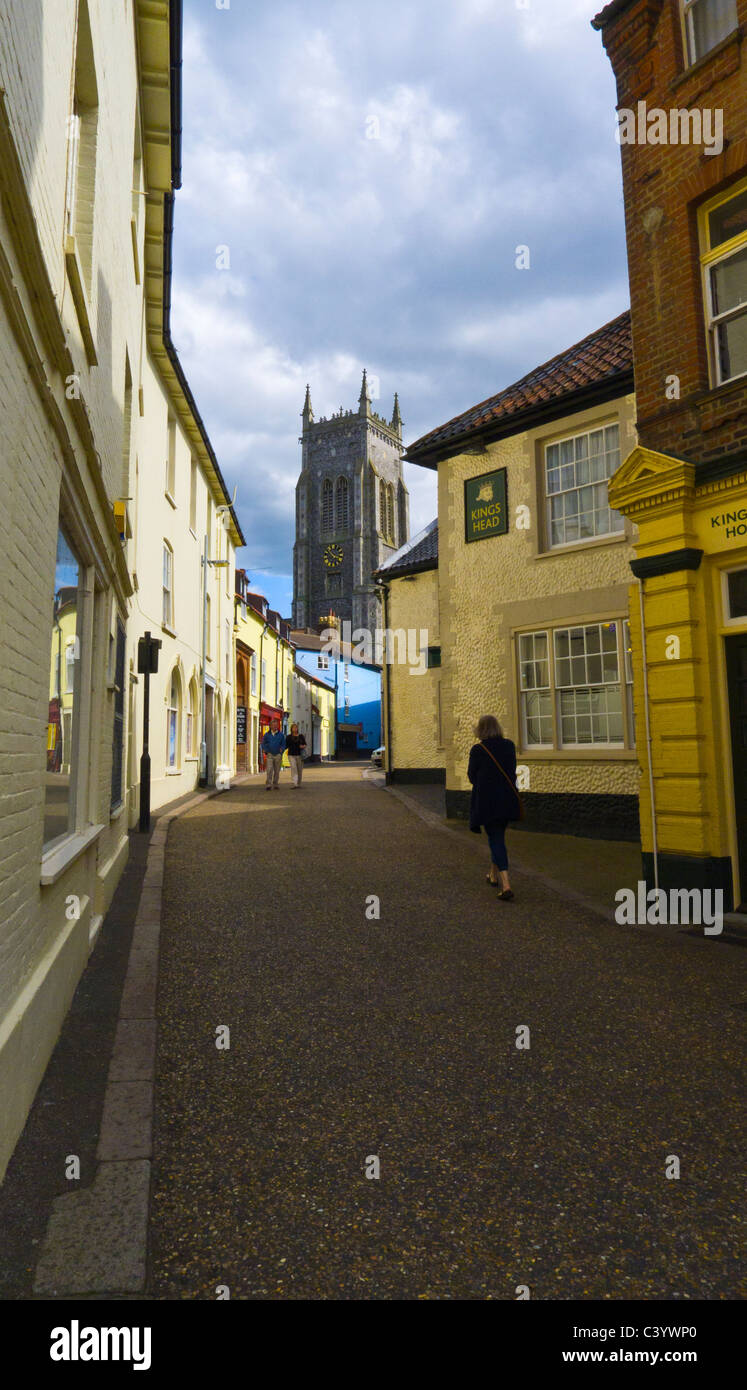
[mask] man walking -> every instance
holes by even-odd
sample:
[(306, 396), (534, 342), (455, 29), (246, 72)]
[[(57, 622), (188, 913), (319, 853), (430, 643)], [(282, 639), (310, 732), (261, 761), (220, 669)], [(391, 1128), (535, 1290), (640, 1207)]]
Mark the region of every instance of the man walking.
[(266, 768), (266, 790), (279, 789), (278, 785), (283, 755), (285, 748), (285, 736), (280, 729), (280, 721), (274, 717), (271, 721), (270, 731), (266, 732), (262, 741), (262, 750), (265, 756)]

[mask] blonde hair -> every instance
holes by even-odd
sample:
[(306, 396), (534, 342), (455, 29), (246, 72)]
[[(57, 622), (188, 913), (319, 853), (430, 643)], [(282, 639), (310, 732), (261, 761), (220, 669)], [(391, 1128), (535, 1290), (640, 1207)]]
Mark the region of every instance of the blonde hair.
[(484, 715), (479, 718), (474, 731), (474, 736), (480, 741), (490, 737), (503, 737), (503, 731), (499, 720), (493, 715)]

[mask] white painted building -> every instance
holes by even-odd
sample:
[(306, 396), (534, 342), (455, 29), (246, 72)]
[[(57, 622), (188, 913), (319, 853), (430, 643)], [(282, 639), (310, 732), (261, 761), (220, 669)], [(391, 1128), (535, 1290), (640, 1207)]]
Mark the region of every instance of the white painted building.
[(201, 549), (209, 527), (212, 558), (229, 564), (209, 569), (210, 647), (206, 668), (212, 726), (209, 771), (233, 764), (232, 611), (234, 549), (243, 542), (212, 450), (169, 337), (169, 308), (173, 191), (179, 184), (180, 4), (158, 0), (0, 0), (0, 589), (0, 1178), (6, 1167), (126, 860), (129, 826), (137, 820), (143, 683), (136, 670), (137, 639), (147, 628), (163, 642), (158, 675), (151, 680), (152, 806), (160, 806), (196, 786), (199, 768), (194, 751), (201, 685)]

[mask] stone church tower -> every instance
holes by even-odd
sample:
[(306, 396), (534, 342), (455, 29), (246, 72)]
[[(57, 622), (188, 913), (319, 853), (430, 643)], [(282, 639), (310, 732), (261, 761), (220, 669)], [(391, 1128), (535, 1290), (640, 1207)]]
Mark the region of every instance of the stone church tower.
[(382, 562), (409, 538), (409, 500), (402, 473), (402, 422), (396, 393), (392, 419), (388, 422), (372, 410), (365, 369), (357, 412), (349, 410), (315, 422), (308, 387), (303, 411), (302, 464), (296, 490), (296, 539), (294, 549), (293, 627), (318, 631), (328, 626), (324, 616), (333, 611), (339, 620), (351, 622), (353, 631), (363, 628), (373, 633), (381, 624), (381, 607), (372, 575)]

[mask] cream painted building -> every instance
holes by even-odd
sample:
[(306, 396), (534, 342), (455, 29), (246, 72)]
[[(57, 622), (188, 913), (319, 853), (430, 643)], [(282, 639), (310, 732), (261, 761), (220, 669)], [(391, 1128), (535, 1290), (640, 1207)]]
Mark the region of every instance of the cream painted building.
[[(383, 709), (382, 726), (386, 750), (385, 762), (390, 782), (443, 782), (445, 778), (445, 753), (442, 702), (442, 657), (439, 614), (438, 523), (434, 521), (397, 552), (377, 571), (376, 578), (384, 593), (383, 626), (392, 633), (391, 652), (394, 659), (384, 663), (382, 687)], [(413, 652), (417, 650), (420, 660), (414, 664), (398, 658), (407, 654), (408, 649)]]
[[(636, 756), (628, 616), (629, 566), (633, 551), (634, 528), (608, 506), (607, 482), (636, 440), (629, 317), (627, 313), (486, 402), (427, 435), (408, 448), (409, 461), (438, 470), (438, 604), (425, 593), (432, 574), (408, 576), (406, 556), (391, 560), (387, 602), (389, 627), (417, 628), (430, 608), (440, 649), (440, 730), (444, 751), (427, 731), (439, 727), (423, 676), (404, 676), (391, 667), (392, 761), (387, 764), (390, 779), (401, 780), (428, 755), (433, 769), (445, 768), (447, 814), (467, 816), (471, 790), (465, 773), (476, 720), (483, 713), (496, 713), (516, 747), (526, 808), (526, 828), (620, 839), (637, 839), (639, 775)], [(413, 735), (422, 688), (427, 692), (420, 744)]]
[[(195, 725), (188, 731), (189, 695), (201, 662), (201, 546), (212, 508), (211, 559), (227, 559), (227, 569), (210, 566), (211, 648), (208, 675), (214, 683), (214, 764), (231, 765), (232, 663), (226, 656), (225, 619), (232, 627), (233, 551), (242, 541), (219, 470), (168, 333), (173, 191), (179, 184), (179, 92), (170, 85), (179, 68), (179, 7), (164, 0), (0, 0), (0, 375), (2, 422), (0, 542), (0, 843), (0, 1177), (5, 1170), (128, 855), (128, 827), (136, 816), (142, 684), (134, 669), (137, 638), (147, 628), (164, 643), (150, 693), (154, 806), (195, 785), (198, 766), (187, 759)], [(169, 739), (176, 739), (178, 766), (169, 767)], [(167, 544), (174, 558), (170, 581), (163, 553)], [(191, 524), (192, 479), (195, 473), (195, 524)]]

